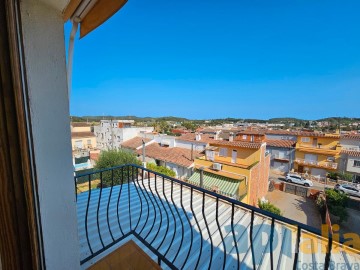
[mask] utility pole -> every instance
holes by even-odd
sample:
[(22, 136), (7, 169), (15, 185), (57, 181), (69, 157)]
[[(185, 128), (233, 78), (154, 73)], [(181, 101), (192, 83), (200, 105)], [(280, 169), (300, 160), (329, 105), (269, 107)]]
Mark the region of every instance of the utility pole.
[(142, 159), (143, 163), (143, 167), (146, 168), (146, 164), (145, 151), (145, 143), (143, 139), (142, 142), (142, 157), (143, 155)]

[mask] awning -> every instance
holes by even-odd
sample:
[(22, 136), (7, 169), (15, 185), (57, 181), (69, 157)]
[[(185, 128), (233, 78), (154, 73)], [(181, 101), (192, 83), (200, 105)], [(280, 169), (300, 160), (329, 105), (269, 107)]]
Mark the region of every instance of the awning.
[(63, 18), (65, 22), (72, 18), (76, 18), (80, 24), (80, 39), (86, 35), (90, 32), (95, 29), (107, 20), (120, 9), (121, 9), (128, 0), (71, 0), (68, 5), (65, 9), (63, 13)]
[[(217, 188), (219, 193), (226, 196), (233, 197), (233, 198), (237, 196), (240, 183), (243, 180), (236, 180), (222, 176), (204, 172), (203, 175), (204, 177), (203, 182), (204, 188), (209, 190), (213, 190)], [(200, 173), (199, 171), (195, 171), (195, 173), (188, 179), (189, 183), (199, 186), (200, 184)]]

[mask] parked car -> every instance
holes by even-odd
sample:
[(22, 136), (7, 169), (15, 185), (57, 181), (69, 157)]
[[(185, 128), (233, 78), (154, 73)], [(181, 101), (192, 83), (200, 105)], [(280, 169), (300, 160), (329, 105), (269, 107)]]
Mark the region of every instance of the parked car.
[(304, 186), (309, 187), (313, 186), (313, 182), (310, 180), (302, 178), (300, 175), (288, 173), (286, 177), (286, 181), (290, 183), (294, 183), (299, 184)]
[(336, 184), (334, 188), (336, 190), (342, 193), (345, 193), (352, 196), (360, 197), (360, 190), (357, 188), (351, 185), (347, 184)]

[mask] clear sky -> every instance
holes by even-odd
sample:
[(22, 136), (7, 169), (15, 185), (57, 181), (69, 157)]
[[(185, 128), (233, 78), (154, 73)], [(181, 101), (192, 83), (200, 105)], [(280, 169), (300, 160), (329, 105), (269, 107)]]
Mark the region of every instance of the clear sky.
[[(130, 0), (120, 11), (104, 24), (84, 38), (75, 42), (71, 115), (105, 115), (174, 116), (202, 119), (230, 117), (247, 118), (295, 117), (309, 119), (314, 119), (331, 116), (360, 117), (360, 0), (354, 0), (190, 0)], [(65, 24), (66, 42), (70, 31), (70, 24)]]

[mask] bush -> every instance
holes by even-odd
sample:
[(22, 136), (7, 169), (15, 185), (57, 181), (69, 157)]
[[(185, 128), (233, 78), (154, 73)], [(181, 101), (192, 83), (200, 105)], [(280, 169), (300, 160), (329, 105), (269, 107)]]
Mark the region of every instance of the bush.
[(272, 204), (268, 202), (263, 202), (259, 200), (258, 203), (260, 209), (273, 213), (277, 215), (282, 216), (281, 211), (279, 208)]
[(353, 179), (353, 178), (352, 174), (346, 173), (339, 173), (338, 176), (340, 180), (343, 180), (351, 182)]
[[(121, 165), (130, 164), (134, 164), (141, 165), (141, 163), (133, 153), (128, 151), (122, 150), (111, 150), (107, 151), (103, 151), (100, 155), (98, 160), (95, 166), (95, 169), (99, 170), (116, 167)], [(133, 175), (133, 173), (137, 172), (137, 169), (133, 168), (128, 169), (128, 168), (118, 169), (114, 169), (113, 171), (109, 170), (102, 173), (102, 177), (103, 187), (110, 186), (112, 183), (112, 179), (114, 179), (114, 185), (122, 183), (126, 183)]]
[(330, 213), (340, 218), (339, 222), (346, 221), (348, 216), (346, 208), (349, 197), (346, 194), (338, 192), (335, 190), (330, 189), (325, 191), (328, 208)]
[(329, 172), (327, 176), (328, 176), (328, 178), (335, 180), (339, 179), (338, 178), (338, 173), (334, 172)]
[(147, 169), (160, 173), (166, 175), (170, 177), (175, 177), (176, 175), (174, 171), (163, 166), (157, 166), (156, 164), (152, 163), (148, 163), (147, 165)]

